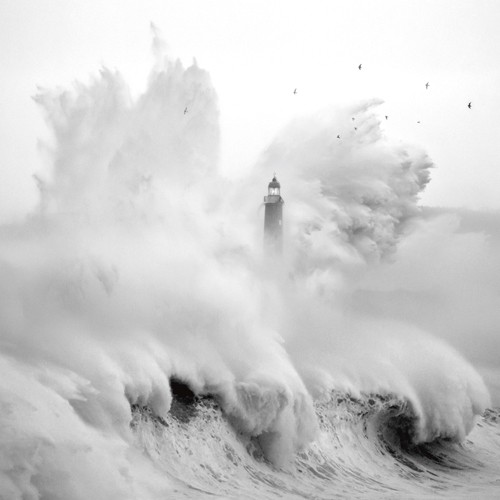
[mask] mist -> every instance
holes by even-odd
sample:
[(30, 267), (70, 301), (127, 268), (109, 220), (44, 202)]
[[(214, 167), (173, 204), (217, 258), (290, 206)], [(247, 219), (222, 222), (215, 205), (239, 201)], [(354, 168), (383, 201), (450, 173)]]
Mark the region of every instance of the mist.
[[(39, 206), (21, 223), (2, 227), (0, 234), (0, 343), (3, 460), (0, 487), (11, 498), (154, 498), (171, 491), (173, 486), (134, 445), (130, 404), (148, 405), (159, 417), (169, 411), (172, 400), (169, 378), (182, 379), (197, 394), (213, 394), (236, 429), (259, 440), (268, 460), (280, 466), (313, 441), (318, 432), (313, 403), (335, 388), (355, 393), (377, 391), (396, 393), (412, 402), (419, 420), (417, 439), (421, 442), (443, 437), (459, 441), (473, 428), (474, 420), (492, 401), (476, 366), (498, 392), (497, 352), (498, 240), (481, 231), (460, 227), (460, 214), (425, 212), (417, 201), (431, 178), (433, 163), (419, 147), (396, 143), (383, 135), (377, 99), (294, 119), (262, 153), (248, 176), (230, 181), (219, 173), (221, 137), (217, 96), (208, 72), (194, 62), (188, 67), (166, 56), (155, 30), (153, 43), (156, 60), (143, 95), (133, 97), (120, 73), (104, 68), (88, 82), (61, 89), (40, 89), (35, 98), (47, 122), (48, 134), (42, 141), (46, 167), (34, 176), (39, 192)], [(285, 204), (285, 251), (281, 261), (267, 257), (262, 246), (263, 209), (261, 201), (274, 171), (280, 180)]]

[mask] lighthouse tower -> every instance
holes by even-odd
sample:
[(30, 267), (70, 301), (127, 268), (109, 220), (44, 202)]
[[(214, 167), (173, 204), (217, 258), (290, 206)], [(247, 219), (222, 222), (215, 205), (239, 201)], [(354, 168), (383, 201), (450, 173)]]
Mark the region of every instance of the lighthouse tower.
[(265, 250), (275, 254), (281, 254), (283, 246), (283, 207), (284, 201), (281, 197), (280, 192), (280, 184), (274, 176), (268, 187), (268, 195), (264, 197), (265, 210), (264, 229), (264, 242)]

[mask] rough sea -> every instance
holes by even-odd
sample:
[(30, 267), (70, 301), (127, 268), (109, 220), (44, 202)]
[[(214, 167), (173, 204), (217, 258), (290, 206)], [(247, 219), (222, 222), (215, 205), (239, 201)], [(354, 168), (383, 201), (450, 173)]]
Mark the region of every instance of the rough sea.
[(370, 394), (357, 396), (333, 391), (325, 400), (314, 404), (319, 424), (319, 434), (314, 443), (294, 456), (285, 466), (278, 467), (267, 461), (259, 442), (264, 437), (250, 438), (233, 426), (212, 398), (196, 398), (189, 394), (189, 390), (174, 382), (177, 392), (171, 409), (165, 418), (155, 418), (147, 408), (133, 407), (132, 425), (137, 445), (164, 471), (175, 486), (174, 498), (314, 499), (419, 498), (478, 499), (497, 498), (500, 485), (499, 465), (500, 445), (500, 409), (486, 410), (478, 420), (472, 432), (463, 442), (455, 443), (447, 439), (440, 439), (416, 446), (412, 441), (416, 417), (409, 402), (393, 395)]
[[(158, 35), (152, 34), (157, 57), (144, 92), (134, 96), (119, 72), (103, 68), (86, 82), (40, 91), (35, 97), (48, 126), (39, 144), (45, 167), (34, 175), (40, 203), (25, 219), (0, 226), (0, 494), (1, 500), (321, 499), (404, 498), (494, 499), (500, 497), (500, 373), (498, 362), (500, 224), (490, 213), (488, 225), (478, 226), (482, 214), (469, 214), (468, 225), (460, 212), (442, 208), (427, 209), (419, 205), (419, 196), (431, 180), (432, 161), (422, 148), (385, 136), (379, 98), (298, 117), (282, 130), (250, 167), (243, 157), (236, 176), (224, 176), (219, 165), (223, 143), (217, 95), (208, 72), (194, 63), (188, 67), (160, 53)], [(269, 256), (263, 246), (263, 197), (274, 174), (280, 181), (283, 200), (283, 255)]]

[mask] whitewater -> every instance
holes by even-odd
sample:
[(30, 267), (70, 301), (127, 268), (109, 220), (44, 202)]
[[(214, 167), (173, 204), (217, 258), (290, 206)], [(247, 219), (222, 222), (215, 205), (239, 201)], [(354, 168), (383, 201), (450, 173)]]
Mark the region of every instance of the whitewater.
[[(39, 206), (23, 221), (0, 226), (0, 499), (12, 500), (232, 498), (497, 498), (500, 487), (500, 413), (481, 374), (452, 341), (470, 288), (494, 312), (480, 317), (496, 321), (496, 291), (475, 278), (498, 273), (496, 246), (484, 234), (460, 233), (458, 217), (446, 213), (430, 214), (419, 205), (419, 196), (430, 181), (433, 162), (421, 148), (385, 137), (377, 98), (296, 118), (279, 132), (249, 171), (233, 180), (222, 175), (220, 165), (222, 138), (217, 95), (208, 72), (194, 62), (188, 67), (161, 52), (161, 39), (152, 31), (156, 60), (144, 92), (134, 97), (119, 72), (104, 68), (87, 83), (77, 82), (68, 88), (40, 89), (34, 99), (46, 119), (48, 134), (39, 144), (46, 166), (33, 177), (39, 192)], [(263, 247), (263, 196), (275, 171), (284, 197), (284, 253), (281, 259), (266, 254)]]

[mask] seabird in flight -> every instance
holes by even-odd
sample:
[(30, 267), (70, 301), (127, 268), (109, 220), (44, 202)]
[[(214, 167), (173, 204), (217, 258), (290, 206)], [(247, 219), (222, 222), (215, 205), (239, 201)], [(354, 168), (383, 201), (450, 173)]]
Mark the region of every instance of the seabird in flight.
[(425, 85), (425, 86), (427, 90), (430, 85), (428, 81)]
[(340, 135), (337, 135), (337, 139), (340, 139)]
[(362, 64), (359, 64), (358, 69), (361, 70), (362, 68)]
[(470, 102), (468, 104), (468, 108), (471, 109), (472, 105), (471, 107), (472, 103)]
[(385, 115), (385, 119), (388, 120), (388, 115)]
[(296, 94), (297, 94), (297, 88), (295, 88), (293, 93)]

